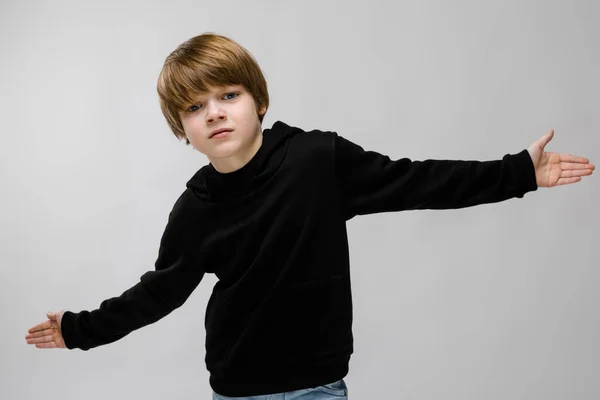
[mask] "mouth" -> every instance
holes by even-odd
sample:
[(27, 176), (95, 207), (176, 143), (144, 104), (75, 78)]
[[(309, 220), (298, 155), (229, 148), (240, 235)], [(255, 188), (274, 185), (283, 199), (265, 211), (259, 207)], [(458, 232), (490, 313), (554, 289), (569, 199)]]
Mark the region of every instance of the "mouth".
[(228, 135), (228, 133), (232, 131), (231, 129), (221, 129), (217, 130), (210, 135), (209, 138), (219, 138), (224, 137)]

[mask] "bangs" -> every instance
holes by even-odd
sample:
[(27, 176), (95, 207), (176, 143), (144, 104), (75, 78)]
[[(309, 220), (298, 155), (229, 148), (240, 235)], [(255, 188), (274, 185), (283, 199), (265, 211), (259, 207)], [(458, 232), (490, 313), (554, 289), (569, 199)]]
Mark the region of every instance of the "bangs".
[(169, 104), (174, 109), (181, 111), (185, 111), (185, 109), (196, 101), (197, 96), (208, 94), (212, 87), (219, 87), (240, 84), (240, 79), (233, 76), (227, 76), (224, 72), (223, 67), (210, 69), (205, 66), (201, 67), (171, 63), (165, 67), (160, 77), (158, 88), (159, 93)]

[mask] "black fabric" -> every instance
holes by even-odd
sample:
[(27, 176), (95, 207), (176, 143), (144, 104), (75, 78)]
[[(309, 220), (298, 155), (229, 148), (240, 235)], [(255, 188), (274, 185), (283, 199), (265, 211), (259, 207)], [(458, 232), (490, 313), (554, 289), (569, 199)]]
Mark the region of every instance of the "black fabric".
[(87, 350), (119, 340), (135, 330), (159, 320), (182, 305), (199, 284), (206, 273), (214, 273), (218, 278), (208, 302), (205, 316), (206, 338), (206, 362), (212, 389), (219, 394), (232, 397), (270, 394), (318, 386), (339, 380), (346, 376), (353, 351), (352, 302), (346, 221), (358, 215), (416, 209), (455, 209), (523, 197), (524, 193), (537, 190), (534, 167), (527, 150), (492, 161), (435, 160), (413, 161), (407, 158), (395, 160), (374, 151), (368, 151), (333, 132), (316, 130), (306, 131), (277, 121), (272, 128), (263, 130), (263, 142), (257, 153), (242, 169), (222, 175), (210, 163), (196, 172), (171, 210), (160, 244), (154, 269), (143, 274), (138, 283), (119, 296), (105, 300), (93, 311), (65, 312), (62, 322), (63, 337), (68, 348)]

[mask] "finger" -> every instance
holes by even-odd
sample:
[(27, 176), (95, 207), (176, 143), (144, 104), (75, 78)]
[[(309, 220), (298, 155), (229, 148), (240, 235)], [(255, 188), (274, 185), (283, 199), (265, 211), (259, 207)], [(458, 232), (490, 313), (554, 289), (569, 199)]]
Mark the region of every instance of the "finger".
[(56, 348), (58, 347), (55, 342), (48, 342), (50, 343), (46, 343), (36, 344), (36, 348)]
[(27, 343), (30, 344), (36, 344), (49, 342), (53, 342), (55, 340), (54, 339), (53, 335), (45, 335), (45, 336), (37, 338), (32, 338), (27, 340)]
[(564, 185), (578, 182), (582, 179), (579, 177), (575, 177), (573, 178), (560, 178), (557, 182), (557, 186), (562, 185)]
[(570, 154), (559, 154), (560, 160), (562, 162), (571, 162), (587, 164), (589, 163), (589, 160), (583, 157), (577, 156)]
[(26, 335), (25, 339), (35, 338), (53, 334), (54, 330), (55, 329), (47, 329), (40, 331), (36, 332)]
[(590, 169), (583, 169), (579, 170), (566, 170), (561, 171), (561, 173), (560, 177), (562, 178), (577, 177), (591, 175), (593, 171)]
[(591, 164), (577, 163), (561, 163), (560, 165), (562, 170), (584, 169), (589, 169), (593, 170), (595, 169), (595, 165)]
[(31, 333), (41, 330), (46, 329), (51, 327), (51, 322), (52, 321), (48, 320), (35, 326), (29, 329), (28, 332)]

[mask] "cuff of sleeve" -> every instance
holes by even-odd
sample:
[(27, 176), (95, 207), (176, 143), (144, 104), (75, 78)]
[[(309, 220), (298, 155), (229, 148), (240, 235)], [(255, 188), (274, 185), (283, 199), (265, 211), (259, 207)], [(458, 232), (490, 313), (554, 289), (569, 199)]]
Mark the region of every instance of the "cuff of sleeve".
[(69, 311), (65, 311), (62, 317), (61, 324), (61, 331), (62, 335), (65, 345), (68, 349), (72, 349), (76, 348), (74, 329), (77, 315), (74, 313)]
[(536, 191), (538, 187), (535, 174), (535, 169), (532, 158), (527, 149), (524, 149), (523, 151), (515, 155), (514, 155), (513, 159), (517, 168), (521, 172), (520, 176), (523, 178), (519, 180), (519, 188), (520, 193), (524, 194), (532, 191)]

